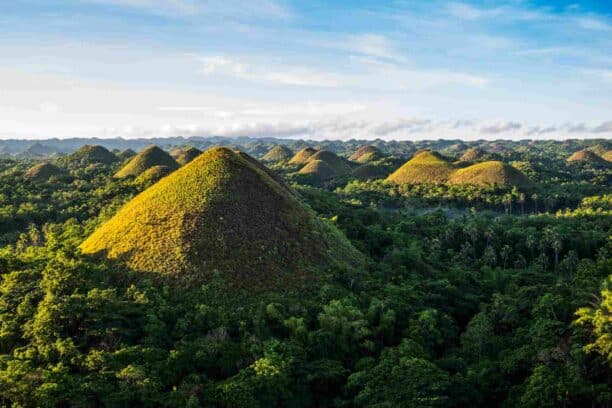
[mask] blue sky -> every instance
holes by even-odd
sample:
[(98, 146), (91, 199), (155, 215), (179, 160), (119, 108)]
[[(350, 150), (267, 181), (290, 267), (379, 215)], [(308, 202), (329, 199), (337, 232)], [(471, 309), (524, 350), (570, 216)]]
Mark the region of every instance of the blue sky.
[(0, 4), (0, 138), (17, 137), (37, 138), (82, 136), (123, 137), (190, 135), (236, 135), (329, 138), (366, 138), (409, 139), (440, 138), (555, 138), (612, 137), (612, 1), (406, 1), (170, 0), (16, 0)]

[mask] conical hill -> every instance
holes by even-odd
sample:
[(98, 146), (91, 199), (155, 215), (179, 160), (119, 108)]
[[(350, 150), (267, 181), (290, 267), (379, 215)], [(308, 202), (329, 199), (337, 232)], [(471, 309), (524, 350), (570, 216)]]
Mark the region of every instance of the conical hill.
[(351, 168), (344, 158), (342, 158), (330, 151), (320, 150), (311, 156), (307, 161), (309, 163), (313, 161), (322, 161), (328, 164), (334, 171), (338, 175), (345, 175), (351, 172)]
[(65, 170), (47, 162), (41, 162), (33, 166), (25, 173), (24, 177), (27, 179), (38, 182), (43, 182), (48, 180), (53, 177), (63, 177), (67, 175), (67, 173)]
[(282, 162), (287, 161), (291, 159), (293, 155), (293, 151), (284, 145), (276, 145), (269, 150), (263, 157), (262, 160), (266, 162), (271, 162), (273, 163), (278, 162)]
[(361, 264), (363, 258), (337, 230), (319, 220), (316, 215), (261, 168), (242, 155), (225, 148), (214, 148), (206, 151), (190, 163), (161, 180), (126, 204), (116, 215), (91, 235), (81, 246), (84, 253), (104, 253), (108, 257), (122, 260), (136, 271), (157, 272), (182, 285), (193, 287), (207, 281), (214, 275), (222, 276), (230, 286), (256, 291), (294, 288), (317, 281), (334, 266), (352, 268)]
[(304, 164), (308, 161), (310, 157), (316, 153), (317, 153), (317, 150), (313, 148), (308, 147), (303, 149), (299, 151), (293, 156), (289, 162), (289, 164)]
[(515, 186), (525, 188), (530, 187), (532, 183), (522, 172), (507, 164), (499, 161), (485, 161), (487, 162), (478, 163), (465, 168), (457, 169), (450, 177), (449, 184), (467, 184), (484, 186), (491, 185), (495, 185), (505, 187)]
[(337, 176), (337, 174), (333, 168), (326, 162), (322, 160), (311, 160), (297, 173), (311, 177), (316, 181), (323, 181), (328, 180)]
[(173, 150), (170, 154), (175, 160), (179, 165), (183, 166), (190, 162), (202, 153), (202, 151), (193, 147), (189, 146), (190, 147), (178, 148)]
[(367, 145), (359, 148), (349, 158), (349, 160), (354, 161), (360, 163), (369, 163), (380, 159), (384, 156), (382, 152), (376, 147), (371, 145)]
[(115, 175), (116, 178), (123, 178), (131, 176), (138, 176), (150, 168), (156, 166), (166, 166), (174, 170), (178, 168), (179, 166), (175, 160), (166, 152), (160, 148), (154, 145), (152, 145), (143, 150), (135, 156), (120, 170)]
[(581, 150), (572, 154), (567, 160), (568, 163), (579, 163), (586, 164), (593, 167), (598, 167), (603, 168), (610, 167), (610, 163), (606, 160), (600, 156), (595, 153), (588, 150)]
[(478, 148), (474, 147), (467, 149), (461, 156), (459, 160), (462, 161), (474, 161), (482, 159), (486, 154), (486, 152)]
[(101, 164), (108, 165), (113, 163), (119, 161), (119, 158), (103, 146), (97, 145), (85, 145), (66, 157), (66, 161), (71, 164), (81, 165), (85, 166), (95, 164)]
[(416, 153), (413, 157), (387, 178), (390, 181), (399, 184), (424, 184), (428, 183), (441, 184), (446, 183), (454, 169), (451, 163), (445, 160), (442, 156), (435, 152), (424, 150)]

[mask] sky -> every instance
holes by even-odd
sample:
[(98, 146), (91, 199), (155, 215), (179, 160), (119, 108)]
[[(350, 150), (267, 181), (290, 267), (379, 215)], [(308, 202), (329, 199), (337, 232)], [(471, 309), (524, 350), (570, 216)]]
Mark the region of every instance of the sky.
[(612, 138), (612, 1), (522, 1), (505, 1), (250, 0), (14, 0), (0, 2), (0, 138), (32, 139), (78, 137), (240, 136), (330, 139), (516, 139)]

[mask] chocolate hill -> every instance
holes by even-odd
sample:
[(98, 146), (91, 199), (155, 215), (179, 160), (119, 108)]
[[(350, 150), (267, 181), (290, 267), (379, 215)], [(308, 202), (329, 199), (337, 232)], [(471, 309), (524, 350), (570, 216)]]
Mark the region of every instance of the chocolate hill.
[(53, 177), (62, 177), (67, 176), (67, 172), (65, 170), (47, 162), (42, 162), (37, 164), (32, 167), (25, 173), (24, 177), (27, 179), (38, 182), (43, 182), (48, 180)]
[(349, 157), (349, 160), (359, 163), (369, 163), (380, 159), (384, 157), (383, 153), (376, 147), (371, 145), (367, 145), (359, 148)]
[(202, 153), (202, 151), (193, 147), (189, 146), (189, 147), (178, 148), (173, 150), (170, 154), (180, 166), (183, 166), (190, 162)]
[(135, 156), (120, 170), (115, 175), (116, 178), (123, 178), (131, 176), (138, 176), (150, 168), (156, 166), (166, 166), (174, 170), (179, 167), (178, 163), (165, 151), (154, 145), (152, 145), (143, 150)]
[(503, 186), (504, 187), (515, 186), (525, 188), (531, 187), (531, 182), (523, 173), (508, 164), (498, 161), (489, 161), (475, 164), (468, 167), (459, 169), (452, 173), (449, 179), (449, 184), (467, 184), (484, 186), (491, 185)]
[(302, 149), (295, 154), (291, 159), (288, 164), (304, 164), (308, 161), (310, 157), (317, 153), (317, 150), (313, 148), (308, 147), (303, 149)]
[(206, 282), (215, 274), (222, 276), (230, 286), (256, 291), (302, 287), (318, 281), (333, 267), (352, 269), (360, 267), (364, 257), (334, 228), (320, 221), (314, 212), (302, 204), (295, 195), (269, 175), (255, 160), (225, 148), (215, 148), (208, 150), (187, 165), (164, 178), (126, 204), (113, 218), (103, 225), (81, 244), (81, 249), (88, 254), (101, 253), (110, 258), (119, 259), (135, 270), (160, 273), (178, 284), (192, 287)]
[(448, 181), (450, 174), (454, 171), (454, 167), (438, 153), (426, 150), (415, 153), (413, 157), (386, 179), (398, 184), (424, 184), (429, 183), (440, 184)]
[(109, 165), (119, 161), (119, 158), (103, 146), (95, 145), (85, 145), (80, 148), (65, 158), (66, 162), (73, 165), (88, 166), (94, 164), (98, 164)]
[(283, 162), (287, 161), (291, 159), (293, 155), (293, 151), (284, 145), (276, 145), (269, 150), (263, 157), (262, 160), (266, 162), (276, 163), (277, 162)]
[(591, 151), (587, 150), (581, 150), (574, 153), (567, 159), (567, 163), (572, 164), (585, 164), (593, 167), (600, 168), (605, 168), (610, 167), (610, 163), (606, 160), (595, 153)]

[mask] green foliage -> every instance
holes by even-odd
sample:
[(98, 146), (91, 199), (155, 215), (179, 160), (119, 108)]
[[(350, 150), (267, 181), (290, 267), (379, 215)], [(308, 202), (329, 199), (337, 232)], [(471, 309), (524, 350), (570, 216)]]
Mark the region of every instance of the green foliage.
[(179, 167), (178, 163), (168, 153), (153, 144), (142, 151), (135, 156), (122, 168), (114, 175), (117, 178), (136, 177), (142, 174), (149, 169), (156, 166), (164, 166), (174, 170)]

